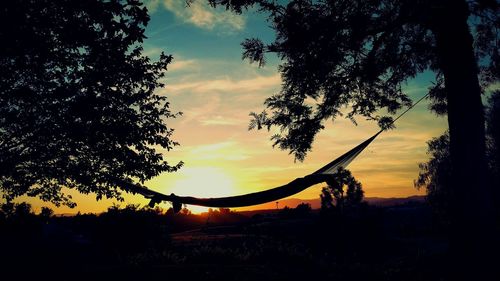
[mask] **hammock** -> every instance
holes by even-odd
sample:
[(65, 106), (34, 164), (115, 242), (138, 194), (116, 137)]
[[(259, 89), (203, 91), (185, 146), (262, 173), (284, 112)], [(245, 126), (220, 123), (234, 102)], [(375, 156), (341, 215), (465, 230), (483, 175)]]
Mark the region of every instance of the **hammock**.
[(241, 195), (225, 197), (211, 198), (199, 198), (187, 196), (178, 196), (173, 194), (167, 195), (147, 188), (141, 185), (122, 180), (117, 180), (122, 188), (129, 192), (141, 194), (146, 198), (151, 199), (149, 206), (153, 207), (154, 205), (163, 201), (168, 201), (172, 203), (174, 212), (178, 212), (181, 208), (183, 204), (195, 205), (209, 207), (223, 208), (250, 206), (275, 201), (293, 195), (302, 191), (313, 185), (326, 181), (339, 169), (344, 168), (362, 152), (383, 130), (382, 130), (344, 154), (313, 173), (302, 178), (298, 178), (285, 185), (262, 191)]
[[(172, 203), (174, 212), (179, 212), (183, 204), (196, 205), (200, 206), (221, 208), (240, 207), (255, 205), (275, 201), (293, 195), (302, 191), (311, 186), (331, 179), (332, 175), (342, 168), (346, 168), (377, 136), (386, 129), (382, 129), (371, 137), (316, 171), (302, 178), (298, 178), (285, 185), (257, 192), (234, 196), (213, 198), (201, 198), (186, 196), (178, 196), (174, 194), (167, 195), (147, 188), (144, 186), (120, 179), (115, 179), (121, 188), (134, 194), (138, 193), (151, 200), (149, 206), (154, 208), (154, 205), (163, 201), (168, 201)], [(427, 96), (427, 94), (416, 102), (397, 117), (388, 127), (392, 124)]]

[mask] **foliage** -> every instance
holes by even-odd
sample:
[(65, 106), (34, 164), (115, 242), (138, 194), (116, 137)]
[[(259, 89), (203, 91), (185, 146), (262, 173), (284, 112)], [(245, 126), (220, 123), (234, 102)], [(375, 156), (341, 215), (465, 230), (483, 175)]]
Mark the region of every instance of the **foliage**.
[(312, 209), (310, 204), (308, 203), (301, 203), (297, 205), (295, 209), (298, 214), (306, 215), (310, 213)]
[(448, 198), (450, 197), (451, 179), (451, 161), (449, 147), (449, 135), (447, 131), (441, 136), (433, 139), (427, 142), (428, 148), (427, 154), (431, 157), (427, 162), (419, 164), (419, 174), (418, 178), (414, 183), (417, 188), (425, 187), (427, 194), (427, 199), (435, 211), (442, 222), (446, 222), (449, 218), (449, 209)]
[[(449, 198), (452, 187), (451, 174), (450, 140), (448, 130), (442, 135), (427, 142), (427, 153), (430, 159), (426, 162), (419, 164), (419, 175), (414, 184), (416, 188), (425, 188), (427, 193), (427, 199), (440, 218), (441, 222), (448, 223), (450, 214)], [(499, 166), (500, 152), (499, 148), (500, 140), (499, 125), (500, 127), (500, 91), (494, 91), (489, 98), (486, 113), (486, 128), (487, 150), (489, 174), (493, 182), (493, 186), (499, 186), (500, 180), (500, 171)], [(495, 200), (494, 201), (498, 203), (499, 194), (498, 190), (494, 189)]]
[(301, 218), (308, 217), (311, 213), (312, 209), (310, 204), (308, 203), (300, 203), (294, 208), (290, 208), (287, 206), (280, 210), (279, 215), (283, 218)]
[(0, 207), (0, 215), (1, 213), (3, 217), (9, 217), (13, 215), (14, 213), (15, 208), (15, 204), (11, 202), (9, 202), (2, 204)]
[(322, 212), (328, 212), (335, 211), (341, 213), (347, 208), (353, 207), (360, 204), (363, 199), (363, 192), (361, 183), (354, 178), (349, 170), (344, 169), (340, 169), (332, 175), (331, 179), (327, 181), (327, 186), (323, 188), (320, 196), (321, 200), (321, 208)]
[(175, 172), (183, 163), (170, 165), (163, 157), (159, 150), (169, 150), (178, 144), (170, 139), (173, 130), (167, 126), (166, 119), (176, 117), (178, 113), (171, 113), (166, 97), (153, 92), (164, 85), (161, 81), (172, 57), (162, 53), (155, 63), (143, 54), (144, 31), (149, 19), (146, 8), (137, 0), (118, 1), (88, 0), (79, 1), (21, 0), (4, 2), (0, 11), (1, 26), (0, 31), (0, 116), (0, 187), (4, 198), (8, 200), (24, 195), (32, 196), (59, 205), (64, 204), (72, 207), (76, 205), (61, 188), (66, 187), (85, 194), (95, 193), (98, 200), (104, 197), (122, 199), (116, 179), (130, 181), (135, 180), (144, 181), (164, 172)]
[(54, 211), (51, 208), (47, 207), (42, 207), (39, 215), (42, 217), (47, 218), (47, 219), (53, 216), (54, 215)]
[[(212, 225), (217, 225), (222, 224), (233, 223), (242, 221), (242, 215), (234, 211), (229, 208), (219, 208), (215, 209), (210, 207), (207, 211), (202, 213), (198, 215), (200, 218), (205, 219), (205, 226)], [(187, 211), (183, 213), (182, 211), (178, 214), (182, 215), (195, 216), (197, 215), (191, 213), (187, 208), (182, 209)]]
[(25, 221), (25, 220), (35, 216), (34, 212), (33, 212), (31, 204), (24, 202), (18, 203), (14, 203), (8, 202), (0, 205), (0, 216), (6, 219), (8, 219), (12, 221), (21, 221), (21, 222)]
[(281, 91), (265, 100), (267, 110), (260, 114), (252, 113), (256, 119), (251, 123), (250, 128), (278, 127), (280, 132), (272, 136), (275, 146), (288, 150), (301, 161), (310, 149), (315, 136), (324, 126), (324, 122), (344, 115), (343, 107), (351, 107), (345, 117), (355, 122), (356, 115), (379, 121), (380, 126), (387, 125), (389, 116), (378, 116), (381, 110), (393, 114), (403, 106), (411, 105), (411, 101), (402, 88), (404, 82), (429, 69), (436, 73), (436, 83), (430, 90), (433, 110), (439, 113), (445, 113), (446, 99), (441, 56), (436, 47), (436, 35), (443, 27), (448, 28), (446, 13), (461, 14), (465, 8), (475, 35), (475, 54), (480, 67), (480, 77), (483, 88), (496, 81), (500, 75), (500, 57), (498, 47), (500, 21), (498, 17), (499, 6), (496, 1), (450, 1), (446, 0), (402, 1), (383, 0), (327, 1), (294, 0), (288, 1), (257, 0), (207, 0), (214, 6), (220, 5), (237, 13), (254, 6), (268, 15), (268, 20), (276, 33), (276, 38), (273, 42), (265, 43), (254, 37), (242, 42), (244, 58), (263, 66), (266, 61), (265, 53), (275, 53), (282, 62), (279, 68), (283, 82)]

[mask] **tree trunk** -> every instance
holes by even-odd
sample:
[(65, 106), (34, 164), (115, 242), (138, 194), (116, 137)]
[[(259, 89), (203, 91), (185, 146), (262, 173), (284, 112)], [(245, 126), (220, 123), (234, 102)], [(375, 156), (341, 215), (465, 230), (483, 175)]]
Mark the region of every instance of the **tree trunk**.
[(481, 97), (481, 90), (478, 79), (478, 68), (473, 49), (473, 40), (467, 23), (468, 15), (468, 7), (465, 1), (442, 0), (438, 9), (442, 12), (434, 12), (433, 31), (435, 35), (440, 68), (444, 74), (447, 99), (448, 120), (450, 137), (450, 150), (452, 162), (451, 209), (451, 251), (455, 270), (463, 279), (465, 274), (476, 278), (487, 269), (492, 269), (487, 265), (486, 250), (492, 249), (492, 245), (486, 245), (493, 242), (493, 227), (491, 189), (489, 182), (485, 152), (485, 136), (484, 113)]

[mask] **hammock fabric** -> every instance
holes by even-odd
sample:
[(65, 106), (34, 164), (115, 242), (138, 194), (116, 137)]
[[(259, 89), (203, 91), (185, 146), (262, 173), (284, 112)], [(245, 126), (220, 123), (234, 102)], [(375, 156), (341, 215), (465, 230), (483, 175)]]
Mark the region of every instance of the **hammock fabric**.
[(352, 149), (313, 173), (302, 178), (298, 178), (285, 185), (258, 192), (235, 196), (212, 198), (200, 198), (185, 196), (177, 196), (173, 194), (168, 195), (157, 192), (140, 185), (125, 181), (119, 180), (121, 188), (127, 191), (140, 194), (147, 198), (151, 199), (149, 206), (153, 207), (154, 205), (163, 201), (170, 201), (173, 206), (174, 212), (178, 212), (181, 208), (183, 204), (195, 205), (209, 207), (225, 207), (223, 208), (250, 206), (275, 201), (293, 195), (302, 191), (313, 185), (327, 181), (338, 169), (347, 167), (349, 163), (357, 157), (383, 130), (382, 130)]

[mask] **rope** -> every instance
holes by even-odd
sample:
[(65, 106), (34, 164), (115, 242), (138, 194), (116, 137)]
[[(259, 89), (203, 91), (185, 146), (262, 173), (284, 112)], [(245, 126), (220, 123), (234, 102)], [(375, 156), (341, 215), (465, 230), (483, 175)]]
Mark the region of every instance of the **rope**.
[(381, 129), (380, 132), (381, 132), (389, 128), (399, 119), (409, 111), (413, 108), (424, 99), (429, 96), (430, 92), (428, 92), (428, 93), (415, 102), (404, 111), (390, 123), (387, 127), (388, 128)]

